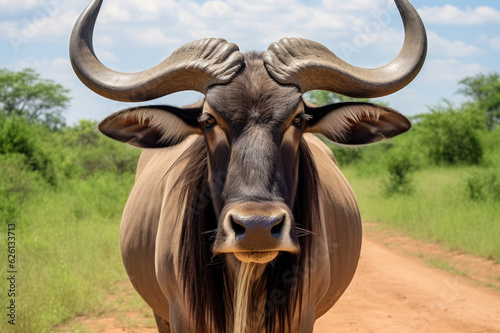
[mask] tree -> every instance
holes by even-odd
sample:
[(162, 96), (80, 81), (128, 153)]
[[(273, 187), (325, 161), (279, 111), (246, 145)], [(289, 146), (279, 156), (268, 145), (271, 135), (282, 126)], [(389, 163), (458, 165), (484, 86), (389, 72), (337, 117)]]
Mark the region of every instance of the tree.
[(472, 103), (477, 104), (480, 110), (486, 113), (487, 119), (487, 129), (492, 130), (496, 124), (500, 123), (500, 73), (491, 73), (489, 74), (479, 74), (475, 76), (468, 77), (459, 82), (462, 87), (457, 91), (460, 93), (470, 98)]
[(16, 116), (24, 118), (29, 122), (37, 123), (41, 123), (52, 129), (57, 129), (65, 126), (65, 120), (62, 114), (69, 105), (70, 99), (68, 96), (69, 90), (51, 80), (43, 79), (32, 69), (27, 68), (19, 72), (16, 72), (4, 69), (0, 69), (0, 113), (9, 116)]

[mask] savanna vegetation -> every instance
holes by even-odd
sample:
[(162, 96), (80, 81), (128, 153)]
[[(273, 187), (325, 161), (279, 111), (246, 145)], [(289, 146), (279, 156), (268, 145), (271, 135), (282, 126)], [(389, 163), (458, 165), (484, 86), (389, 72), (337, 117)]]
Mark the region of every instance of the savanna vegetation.
[[(69, 91), (56, 83), (42, 78), (33, 70), (27, 69), (20, 72), (0, 70), (0, 233), (6, 244), (8, 224), (15, 224), (16, 316), (15, 327), (2, 322), (2, 328), (24, 332), (52, 332), (58, 324), (70, 318), (99, 309), (106, 292), (113, 288), (116, 281), (126, 279), (120, 256), (118, 240), (121, 213), (134, 179), (134, 171), (140, 151), (106, 138), (98, 133), (95, 121), (83, 120), (70, 126), (65, 123), (64, 112), (70, 105)], [(404, 231), (416, 237), (441, 243), (446, 246), (500, 261), (500, 220), (499, 216), (500, 192), (500, 78), (496, 73), (467, 78), (460, 82), (460, 92), (469, 98), (463, 105), (453, 105), (446, 101), (413, 118), (414, 127), (410, 132), (391, 141), (364, 148), (345, 148), (331, 145), (337, 160), (356, 192), (364, 220), (379, 221), (382, 225)], [(318, 104), (350, 100), (345, 97), (325, 92), (312, 92), (308, 98)], [(2, 304), (8, 304), (11, 298), (7, 296), (8, 280), (1, 279)], [(7, 252), (4, 246), (4, 262), (7, 266)]]
[[(443, 244), (445, 247), (500, 261), (500, 159), (500, 75), (493, 73), (469, 77), (459, 82), (459, 92), (468, 98), (462, 105), (454, 105), (445, 99), (422, 114), (412, 117), (413, 128), (407, 133), (379, 144), (358, 148), (339, 147), (329, 143), (341, 168), (353, 187), (359, 202), (363, 220), (380, 222), (382, 226), (401, 230), (414, 237)], [(332, 101), (343, 101), (347, 99), (328, 92), (316, 91), (310, 94), (309, 100), (323, 104)]]
[[(15, 223), (15, 258), (13, 270), (17, 271), (14, 291), (15, 297), (9, 296), (10, 282), (4, 277), (0, 285), (4, 308), (0, 331), (33, 332), (52, 332), (55, 325), (69, 318), (101, 308), (102, 299), (117, 281), (126, 279), (120, 256), (118, 238), (121, 213), (134, 179), (134, 173), (139, 151), (105, 138), (96, 130), (97, 122), (85, 120), (69, 127), (65, 124), (63, 112), (69, 105), (68, 90), (52, 81), (41, 79), (32, 69), (19, 72), (0, 70), (0, 217), (4, 259), (3, 272), (7, 272), (7, 226)], [(11, 299), (15, 299), (16, 311), (15, 326), (7, 323), (6, 308)]]

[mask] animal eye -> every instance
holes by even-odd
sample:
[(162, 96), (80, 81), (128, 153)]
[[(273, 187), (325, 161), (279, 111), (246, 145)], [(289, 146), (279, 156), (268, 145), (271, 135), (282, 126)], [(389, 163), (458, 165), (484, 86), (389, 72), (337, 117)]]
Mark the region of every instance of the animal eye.
[(302, 117), (298, 116), (294, 118), (292, 122), (293, 124), (293, 125), (297, 126), (301, 126), (302, 122)]
[(217, 122), (215, 118), (211, 116), (204, 122), (206, 123), (206, 127), (213, 127), (217, 125)]

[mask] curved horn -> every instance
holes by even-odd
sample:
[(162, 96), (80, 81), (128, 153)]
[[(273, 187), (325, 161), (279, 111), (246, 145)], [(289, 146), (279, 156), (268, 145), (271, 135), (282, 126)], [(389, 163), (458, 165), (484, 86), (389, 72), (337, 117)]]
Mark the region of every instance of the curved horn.
[(283, 84), (293, 84), (298, 86), (303, 93), (314, 89), (326, 90), (352, 97), (365, 98), (372, 98), (388, 95), (401, 89), (410, 83), (419, 72), (424, 62), (427, 51), (427, 38), (425, 28), (418, 13), (407, 0), (394, 0), (402, 17), (405, 29), (405, 39), (402, 49), (397, 57), (390, 63), (385, 66), (375, 69), (368, 69), (352, 66), (339, 58), (325, 46), (310, 40), (295, 38), (285, 38), (276, 43), (271, 44), (264, 56), (264, 60), (269, 74), (277, 81)]
[(81, 15), (76, 23), (71, 36), (70, 45), (70, 57), (74, 71), (82, 82), (89, 88), (101, 96), (123, 102), (144, 101), (164, 96), (178, 91), (189, 90), (195, 90), (204, 93), (209, 86), (216, 84), (223, 84), (229, 82), (239, 70), (244, 61), (244, 57), (236, 45), (221, 39), (205, 39), (189, 43), (179, 48), (169, 57), (151, 69), (136, 73), (122, 73), (114, 71), (104, 66), (96, 57), (93, 48), (92, 36), (97, 17), (103, 0), (93, 0)]

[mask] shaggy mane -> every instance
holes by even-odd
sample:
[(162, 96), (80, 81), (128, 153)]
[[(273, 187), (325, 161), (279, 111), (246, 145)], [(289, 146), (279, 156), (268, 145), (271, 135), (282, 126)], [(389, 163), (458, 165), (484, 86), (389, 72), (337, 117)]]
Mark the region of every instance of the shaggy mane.
[[(212, 246), (218, 221), (212, 204), (208, 181), (207, 151), (204, 138), (200, 137), (194, 141), (192, 145), (176, 162), (186, 162), (183, 178), (178, 180), (175, 186), (181, 186), (180, 204), (185, 204), (185, 212), (182, 228), (179, 256), (182, 283), (191, 315), (192, 324), (197, 332), (230, 332), (233, 326), (233, 297), (234, 287), (229, 279), (228, 266), (223, 256), (213, 258)], [(263, 300), (264, 304), (249, 304), (250, 310), (260, 308), (264, 310), (264, 320), (263, 327), (252, 329), (263, 329), (267, 332), (285, 332), (289, 330), (294, 315), (300, 313), (304, 289), (311, 286), (305, 285), (306, 273), (311, 270), (305, 265), (310, 265), (309, 258), (313, 239), (311, 234), (300, 232), (304, 235), (299, 238), (301, 254), (281, 253), (275, 260), (267, 265), (261, 277), (253, 286), (251, 293), (254, 300)], [(318, 179), (316, 167), (311, 153), (303, 138), (299, 148), (299, 171), (298, 188), (293, 213), (296, 227), (310, 231), (319, 217), (318, 194)], [(283, 296), (276, 301), (277, 291)], [(265, 294), (265, 299), (254, 293)]]

